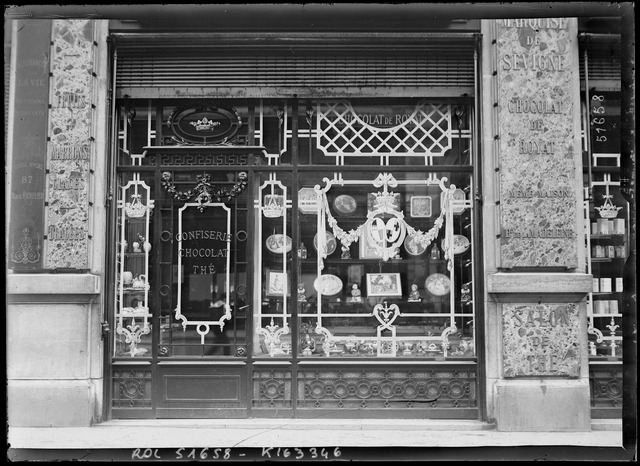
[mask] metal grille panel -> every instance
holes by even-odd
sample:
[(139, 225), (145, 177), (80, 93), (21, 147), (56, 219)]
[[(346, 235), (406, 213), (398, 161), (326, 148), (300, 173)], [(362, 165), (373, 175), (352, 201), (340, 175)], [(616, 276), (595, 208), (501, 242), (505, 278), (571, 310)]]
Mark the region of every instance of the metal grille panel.
[(292, 375), (290, 371), (280, 370), (257, 370), (253, 372), (253, 396), (252, 404), (253, 408), (292, 408)]
[(445, 409), (477, 408), (477, 383), (475, 370), (439, 368), (426, 370), (415, 369), (403, 371), (395, 370), (371, 370), (361, 371), (320, 369), (307, 371), (300, 371), (298, 375), (298, 404), (299, 408), (336, 409)]
[(604, 368), (600, 369), (591, 367), (590, 372), (591, 400), (591, 406), (594, 408), (622, 408), (622, 403), (623, 387), (622, 370), (617, 368)]
[(134, 369), (130, 369), (114, 370), (112, 381), (113, 386), (112, 406), (115, 408), (134, 408), (151, 407), (151, 370)]

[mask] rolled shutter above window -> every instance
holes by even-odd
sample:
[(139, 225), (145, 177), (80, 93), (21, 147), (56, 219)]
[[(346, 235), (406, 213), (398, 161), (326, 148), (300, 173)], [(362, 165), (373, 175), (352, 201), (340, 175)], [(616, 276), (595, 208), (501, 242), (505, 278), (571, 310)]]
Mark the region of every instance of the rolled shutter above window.
[(474, 87), (474, 66), (475, 36), (471, 34), (442, 34), (436, 36), (406, 34), (386, 36), (374, 35), (370, 37), (346, 35), (314, 36), (254, 36), (218, 36), (204, 35), (169, 37), (165, 35), (129, 34), (115, 34), (118, 97), (144, 98), (181, 97), (246, 97), (325, 96), (330, 97), (379, 96), (415, 97), (472, 95)]
[(580, 56), (580, 78), (583, 83), (585, 80), (585, 63), (588, 70), (588, 76), (589, 86), (610, 89), (615, 88), (620, 89), (621, 73), (621, 36), (618, 34), (586, 34), (582, 36)]

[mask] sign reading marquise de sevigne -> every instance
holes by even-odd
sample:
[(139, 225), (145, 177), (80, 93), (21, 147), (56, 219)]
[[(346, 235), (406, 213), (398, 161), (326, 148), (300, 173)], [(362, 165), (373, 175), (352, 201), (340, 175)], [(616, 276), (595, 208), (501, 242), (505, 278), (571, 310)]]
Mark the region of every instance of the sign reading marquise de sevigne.
[(504, 268), (554, 267), (573, 269), (577, 267), (578, 219), (578, 199), (580, 183), (577, 170), (581, 163), (578, 94), (579, 84), (576, 41), (577, 27), (576, 20), (567, 18), (534, 18), (496, 20), (496, 59), (497, 99), (500, 202), (500, 265)]

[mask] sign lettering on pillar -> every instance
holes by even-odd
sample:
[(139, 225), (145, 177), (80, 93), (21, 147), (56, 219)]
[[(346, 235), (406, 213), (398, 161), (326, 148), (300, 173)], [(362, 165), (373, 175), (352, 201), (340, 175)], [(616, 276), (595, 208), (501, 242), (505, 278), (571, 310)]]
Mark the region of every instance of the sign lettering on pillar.
[(14, 51), (15, 55), (14, 96), (14, 112), (11, 148), (12, 155), (10, 212), (8, 234), (8, 268), (15, 271), (28, 271), (42, 269), (42, 250), (44, 238), (43, 224), (47, 122), (47, 106), (49, 90), (49, 59), (51, 28), (51, 20), (17, 20), (15, 26), (16, 33)]
[(49, 115), (49, 140), (47, 152), (47, 182), (45, 220), (45, 269), (89, 269), (89, 230), (91, 166), (93, 148), (92, 125), (92, 111), (94, 71), (94, 52), (93, 23), (88, 20), (57, 20), (53, 22), (52, 44), (50, 110)]
[(579, 103), (575, 97), (579, 84), (577, 61), (577, 24), (575, 19), (563, 18), (536, 18), (532, 19), (509, 19), (496, 21), (497, 32), (496, 49), (496, 78), (497, 100), (500, 203), (500, 267), (506, 268), (555, 267), (573, 269), (578, 267), (579, 218), (578, 199), (581, 188), (577, 167), (581, 167), (581, 155), (579, 119)]
[(504, 304), (503, 309), (503, 361), (504, 377), (539, 376), (555, 376), (576, 377), (580, 376), (580, 360), (581, 350), (578, 337), (579, 325), (579, 311), (576, 303), (544, 304)]

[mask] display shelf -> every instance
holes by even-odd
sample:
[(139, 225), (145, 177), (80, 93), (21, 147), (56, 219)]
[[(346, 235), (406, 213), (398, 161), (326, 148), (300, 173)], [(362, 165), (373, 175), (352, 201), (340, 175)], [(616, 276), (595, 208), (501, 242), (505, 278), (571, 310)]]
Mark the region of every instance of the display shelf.
[(618, 234), (611, 234), (607, 235), (599, 234), (592, 234), (590, 235), (591, 239), (611, 240), (613, 239), (624, 240), (626, 236), (626, 234), (622, 233)]
[(150, 219), (154, 203), (150, 196), (150, 187), (140, 179), (139, 173), (133, 173), (127, 183), (122, 185), (118, 201), (119, 214), (117, 247), (118, 265), (116, 280), (116, 313), (114, 354), (128, 354), (132, 357), (137, 357), (147, 353), (138, 346), (144, 344), (143, 336), (150, 334), (152, 313), (149, 301), (150, 286), (149, 273), (149, 254), (152, 248), (151, 241), (151, 223)]
[(589, 361), (592, 362), (611, 362), (622, 363), (621, 358), (618, 356), (593, 355), (592, 355), (589, 356)]
[(606, 257), (604, 258), (592, 258), (591, 261), (593, 263), (610, 263), (616, 261), (622, 261), (626, 260), (626, 257)]
[[(448, 262), (443, 259), (431, 259), (427, 257), (416, 257), (411, 258), (391, 259), (384, 261), (380, 258), (361, 258), (339, 259), (327, 258), (323, 260), (325, 266), (344, 266), (346, 267), (350, 265), (368, 265), (380, 263), (386, 265), (421, 264), (434, 264), (444, 266)], [(301, 264), (306, 265), (316, 265), (316, 258), (309, 259), (301, 260)]]
[(148, 313), (128, 312), (122, 312), (118, 314), (118, 316), (122, 316), (124, 318), (135, 318), (140, 317), (145, 318), (151, 318), (153, 314)]

